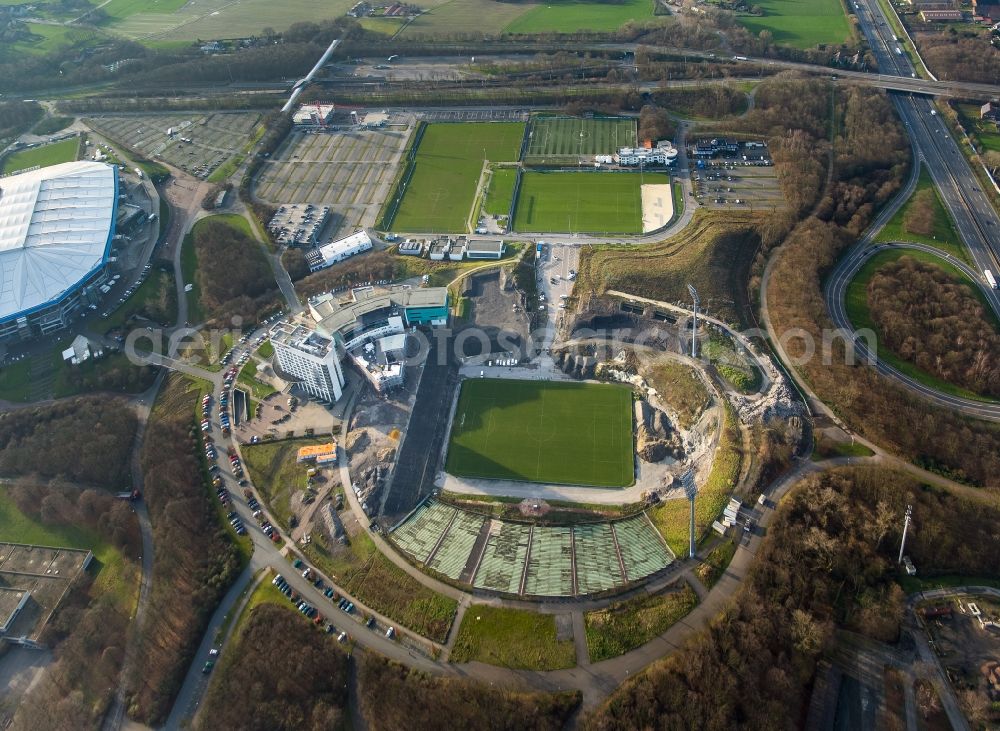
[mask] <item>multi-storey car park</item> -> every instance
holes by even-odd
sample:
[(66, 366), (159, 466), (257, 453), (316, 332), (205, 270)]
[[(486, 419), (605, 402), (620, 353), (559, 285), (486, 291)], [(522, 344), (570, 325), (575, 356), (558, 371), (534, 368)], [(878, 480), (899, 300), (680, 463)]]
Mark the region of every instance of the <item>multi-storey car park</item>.
[(0, 179), (0, 340), (37, 336), (66, 328), (77, 312), (98, 296), (98, 289), (108, 277), (109, 254), (114, 236), (118, 199), (118, 174), (115, 166), (97, 162), (81, 161), (54, 165)]

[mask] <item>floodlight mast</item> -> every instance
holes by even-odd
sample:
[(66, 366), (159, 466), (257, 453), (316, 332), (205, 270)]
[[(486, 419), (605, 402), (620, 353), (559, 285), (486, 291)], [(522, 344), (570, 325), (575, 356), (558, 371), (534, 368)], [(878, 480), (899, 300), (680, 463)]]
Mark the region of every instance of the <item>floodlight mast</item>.
[(900, 564), (903, 560), (908, 529), (911, 521), (912, 511), (912, 506), (907, 504), (904, 520), (904, 524), (901, 543), (898, 560)]
[(691, 355), (692, 359), (697, 357), (696, 348), (697, 324), (697, 319), (700, 301), (697, 291), (693, 285), (688, 284), (688, 289), (693, 301), (693, 310), (694, 314), (693, 318), (692, 327)]
[(687, 470), (680, 478), (686, 495), (690, 502), (690, 519), (689, 542), (689, 558), (694, 558), (696, 553), (695, 538), (695, 499), (697, 492), (697, 488), (692, 470)]

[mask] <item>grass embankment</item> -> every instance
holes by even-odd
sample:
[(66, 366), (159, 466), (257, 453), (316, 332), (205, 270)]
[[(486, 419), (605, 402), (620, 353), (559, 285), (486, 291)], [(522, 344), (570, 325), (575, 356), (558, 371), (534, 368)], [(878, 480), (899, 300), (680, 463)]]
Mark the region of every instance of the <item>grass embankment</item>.
[(263, 399), (272, 394), (277, 393), (277, 389), (268, 383), (264, 383), (256, 378), (258, 367), (257, 363), (252, 357), (240, 371), (237, 378), (238, 383), (246, 386), (257, 399)]
[(735, 554), (737, 546), (733, 541), (727, 540), (714, 548), (707, 556), (702, 563), (694, 569), (693, 573), (707, 588), (711, 588), (722, 576)]
[(451, 661), (457, 663), (477, 661), (508, 668), (531, 670), (552, 670), (573, 667), (576, 659), (573, 639), (558, 641), (555, 616), (527, 610), (479, 605), (473, 605), (467, 609), (450, 656)]
[(396, 231), (463, 233), (476, 195), (476, 188), (486, 159), (492, 162), (512, 162), (517, 159), (524, 130), (524, 123), (435, 123), (427, 126), (416, 152), (411, 175), (403, 190), (395, 189), (393, 196), (403, 195), (391, 228)]
[[(742, 459), (739, 430), (733, 413), (727, 403), (724, 409), (724, 418), (722, 429), (710, 474), (704, 485), (699, 487), (695, 502), (696, 542), (701, 540), (727, 504), (738, 478)], [(690, 505), (687, 499), (676, 499), (667, 501), (651, 509), (648, 514), (675, 555), (685, 556), (689, 547)]]
[(753, 393), (760, 389), (763, 378), (761, 371), (733, 342), (729, 336), (719, 331), (713, 331), (707, 341), (702, 342), (702, 356), (706, 356), (722, 378), (738, 391), (742, 393)]
[(307, 471), (311, 465), (297, 462), (297, 452), (301, 447), (326, 443), (329, 439), (315, 438), (299, 438), (277, 441), (268, 441), (253, 445), (244, 445), (241, 451), (252, 481), (274, 517), (285, 530), (290, 529), (290, 519), (292, 515), (291, 503), (294, 496), (306, 489)]
[(80, 140), (77, 136), (57, 142), (19, 151), (8, 156), (3, 163), (2, 174), (8, 174), (34, 167), (45, 167), (78, 159)]
[[(845, 309), (852, 326), (857, 330), (868, 328), (878, 334), (878, 330), (868, 306), (868, 284), (880, 268), (905, 256), (939, 267), (956, 281), (967, 285), (996, 325), (996, 318), (992, 317), (993, 311), (977, 283), (971, 281), (963, 272), (940, 257), (925, 251), (897, 249), (880, 252), (869, 258), (848, 286), (845, 295)], [(953, 396), (984, 401), (993, 400), (932, 375), (921, 369), (913, 363), (903, 359), (882, 344), (882, 339), (878, 337), (877, 350), (878, 357), (904, 374), (933, 389)]]
[(612, 604), (605, 609), (584, 613), (587, 642), (591, 662), (596, 662), (621, 655), (648, 642), (668, 629), (692, 610), (698, 603), (697, 594), (685, 583), (679, 590), (655, 595), (641, 594), (636, 597)]
[(811, 461), (820, 461), (831, 458), (842, 457), (866, 457), (875, 454), (872, 450), (860, 443), (855, 442), (835, 441), (823, 434), (818, 434), (815, 439), (813, 451), (811, 455)]
[(699, 211), (683, 233), (656, 244), (620, 246), (609, 245), (586, 247), (582, 250), (575, 292), (601, 294), (610, 289), (665, 302), (690, 302), (688, 283), (696, 287), (702, 301), (712, 300), (716, 316), (727, 322), (737, 323), (752, 320), (745, 312), (746, 303), (737, 297), (735, 302), (733, 292), (745, 292), (751, 263), (760, 242), (752, 227), (760, 215), (745, 211), (731, 211), (720, 213)]
[(36, 124), (31, 132), (36, 135), (50, 135), (61, 131), (73, 123), (75, 117), (67, 116), (48, 116)]
[[(874, 239), (877, 242), (892, 242), (897, 241), (922, 243), (936, 248), (969, 264), (973, 263), (937, 191), (926, 167), (922, 167), (918, 182), (913, 194), (908, 200), (896, 213)], [(923, 201), (918, 198), (923, 191), (933, 191), (929, 213), (932, 224), (931, 234), (916, 233), (907, 229), (905, 222), (915, 207), (927, 202), (925, 193)]]
[(428, 589), (381, 554), (367, 534), (361, 533), (351, 537), (349, 546), (330, 549), (321, 531), (316, 531), (310, 544), (302, 549), (307, 558), (339, 584), (344, 590), (375, 611), (418, 634), (441, 643), (445, 641), (457, 610), (457, 602)]

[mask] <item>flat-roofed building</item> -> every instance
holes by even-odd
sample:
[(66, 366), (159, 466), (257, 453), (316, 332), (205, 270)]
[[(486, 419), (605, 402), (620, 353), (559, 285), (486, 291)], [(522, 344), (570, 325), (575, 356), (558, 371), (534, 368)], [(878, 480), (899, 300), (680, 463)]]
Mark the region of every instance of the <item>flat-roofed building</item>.
[(351, 235), (320, 247), (307, 253), (306, 259), (311, 272), (318, 271), (354, 256), (372, 249), (373, 245), (368, 233), (362, 230)]
[(0, 638), (5, 637), (12, 629), (19, 613), (24, 608), (30, 597), (30, 591), (6, 587), (0, 587)]
[(469, 241), (466, 252), (467, 259), (494, 259), (498, 260), (502, 258), (504, 252), (505, 244), (502, 240), (497, 241), (481, 239), (473, 239)]
[(332, 402), (340, 398), (345, 381), (340, 361), (346, 353), (379, 390), (401, 384), (403, 375), (402, 365), (406, 329), (415, 325), (438, 326), (448, 324), (448, 288), (413, 288), (404, 284), (387, 287), (362, 287), (351, 290), (350, 299), (339, 299), (331, 292), (312, 297), (308, 303), (308, 313), (279, 324), (271, 332), (278, 375), (301, 385), (306, 392), (321, 400)]

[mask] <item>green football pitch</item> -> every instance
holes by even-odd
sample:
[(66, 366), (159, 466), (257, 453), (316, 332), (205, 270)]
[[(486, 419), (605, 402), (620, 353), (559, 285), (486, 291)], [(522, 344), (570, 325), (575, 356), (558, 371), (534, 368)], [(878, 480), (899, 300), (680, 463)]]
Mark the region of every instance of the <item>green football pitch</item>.
[(391, 227), (395, 231), (412, 232), (459, 233), (467, 230), (467, 221), (475, 199), (477, 183), (482, 171), (484, 158), (493, 162), (512, 162), (517, 160), (525, 128), (523, 123), (488, 122), (484, 123), (440, 123), (427, 125), (416, 152), (412, 174), (402, 193), (402, 200)]
[(468, 379), (463, 384), (451, 433), (446, 470), (458, 476), (559, 484), (616, 487), (630, 486), (634, 481), (634, 454), (632, 434), (633, 403), (631, 391), (627, 386), (500, 379)]
[(568, 161), (575, 164), (580, 157), (601, 154), (613, 154), (623, 147), (635, 147), (637, 143), (636, 120), (626, 118), (600, 118), (588, 119), (573, 117), (537, 117), (532, 121), (525, 158), (528, 162), (553, 164)]
[(514, 230), (521, 232), (580, 232), (612, 234), (637, 233), (642, 231), (642, 211), (641, 184), (669, 184), (670, 176), (664, 173), (558, 172), (531, 171), (523, 174), (515, 211)]

